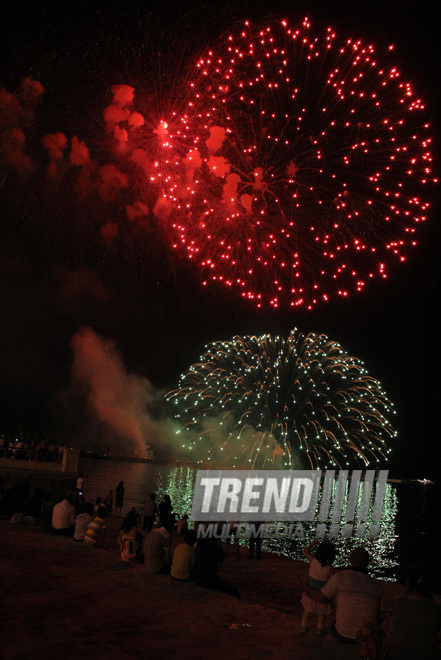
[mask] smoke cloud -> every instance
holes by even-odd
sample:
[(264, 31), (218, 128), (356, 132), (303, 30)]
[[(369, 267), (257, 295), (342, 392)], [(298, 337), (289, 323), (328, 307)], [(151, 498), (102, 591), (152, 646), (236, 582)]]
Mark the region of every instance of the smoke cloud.
[[(101, 423), (100, 444), (127, 455), (173, 460), (184, 459), (207, 466), (226, 465), (244, 468), (273, 468), (281, 466), (283, 452), (274, 437), (251, 428), (243, 429), (239, 435), (233, 433), (234, 419), (227, 417), (208, 417), (201, 419), (197, 438), (191, 433), (182, 429), (177, 422), (165, 416), (164, 393), (154, 387), (147, 378), (128, 372), (114, 342), (101, 337), (88, 327), (84, 327), (70, 340), (73, 354), (71, 398), (82, 398), (92, 419)], [(250, 466), (249, 458), (259, 447), (258, 458)], [(89, 436), (94, 426), (93, 421), (89, 426)]]
[(26, 151), (26, 138), (25, 131), (34, 121), (34, 112), (37, 104), (44, 91), (44, 87), (37, 81), (30, 78), (22, 79), (21, 85), (17, 93), (10, 93), (4, 88), (0, 86), (0, 155), (2, 160), (20, 174), (26, 174), (34, 170), (34, 164)]
[(169, 420), (156, 418), (163, 394), (154, 388), (147, 378), (127, 372), (122, 359), (113, 342), (100, 337), (91, 328), (83, 327), (73, 338), (71, 342), (73, 354), (71, 397), (84, 396), (89, 413), (102, 423), (108, 444), (126, 454), (159, 458), (177, 458), (176, 424)]

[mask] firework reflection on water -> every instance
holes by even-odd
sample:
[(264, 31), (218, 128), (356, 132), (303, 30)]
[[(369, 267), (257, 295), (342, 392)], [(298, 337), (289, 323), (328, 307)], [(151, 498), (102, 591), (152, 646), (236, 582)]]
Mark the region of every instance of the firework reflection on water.
[[(438, 499), (433, 487), (423, 487), (418, 484), (396, 484), (388, 483), (386, 489), (385, 500), (379, 538), (367, 541), (337, 538), (338, 559), (335, 565), (344, 566), (353, 544), (360, 543), (367, 546), (372, 556), (370, 571), (374, 576), (392, 579), (398, 568), (404, 569), (406, 565), (424, 558), (434, 570), (438, 564), (435, 560), (440, 532), (437, 513)], [(151, 492), (156, 492), (160, 501), (165, 493), (170, 494), (176, 514), (190, 514), (197, 469), (193, 468), (137, 463), (81, 458), (79, 469), (85, 474), (85, 496), (93, 500), (98, 496), (103, 496), (123, 479), (125, 487), (125, 500), (123, 513), (134, 507), (142, 512), (145, 500)], [(304, 524), (305, 537), (292, 540), (268, 540), (263, 543), (264, 550), (304, 561), (303, 549), (314, 537), (315, 523)], [(424, 506), (427, 510), (423, 529), (421, 512)]]

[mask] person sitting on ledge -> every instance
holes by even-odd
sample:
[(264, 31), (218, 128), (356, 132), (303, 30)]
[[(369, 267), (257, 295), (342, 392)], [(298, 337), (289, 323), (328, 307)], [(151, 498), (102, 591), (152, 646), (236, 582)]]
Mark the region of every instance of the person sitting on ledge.
[(309, 597), (321, 602), (326, 603), (335, 598), (335, 622), (331, 627), (331, 633), (340, 640), (351, 643), (356, 643), (358, 631), (369, 629), (372, 633), (376, 631), (383, 617), (383, 593), (379, 582), (367, 574), (367, 569), (370, 559), (369, 553), (363, 547), (357, 547), (350, 553), (350, 568), (336, 572), (321, 589), (315, 589), (308, 585), (305, 586), (305, 592)]
[(77, 516), (75, 521), (75, 525), (73, 537), (75, 541), (79, 542), (83, 542), (89, 524), (92, 520), (94, 515), (94, 506), (92, 502), (87, 502), (81, 505), (79, 514)]
[(187, 530), (184, 537), (184, 542), (178, 545), (175, 549), (173, 555), (173, 559), (170, 573), (171, 577), (177, 580), (186, 581), (191, 581), (195, 554), (194, 548), (197, 538), (194, 530)]
[(146, 534), (142, 528), (142, 524), (141, 516), (135, 508), (132, 508), (125, 517), (121, 526), (118, 538), (118, 543), (120, 548), (121, 560), (128, 562), (134, 562), (140, 560), (141, 543)]
[(170, 534), (160, 519), (158, 527), (154, 528), (147, 535), (144, 542), (144, 561), (146, 573), (157, 573), (168, 574), (170, 570), (170, 554), (171, 538)]
[(224, 557), (220, 538), (212, 537), (207, 537), (198, 539), (195, 551), (195, 558), (193, 572), (194, 581), (196, 585), (225, 593), (240, 599), (241, 597), (238, 590), (217, 575)]
[(106, 529), (105, 518), (108, 510), (104, 506), (99, 508), (96, 517), (92, 519), (88, 526), (86, 533), (84, 537), (84, 544), (90, 547), (95, 547), (99, 541), (102, 546), (104, 546), (105, 539), (105, 527)]
[(406, 572), (406, 581), (407, 591), (404, 596), (392, 601), (388, 622), (389, 634), (387, 660), (400, 660), (404, 658), (408, 660), (441, 660), (440, 640), (441, 636), (441, 608), (434, 600), (428, 585), (428, 575), (422, 566), (409, 566)]
[(52, 514), (52, 531), (58, 535), (69, 536), (73, 536), (76, 514), (76, 510), (74, 504), (75, 494), (72, 492), (68, 492), (65, 496), (63, 500), (54, 506)]

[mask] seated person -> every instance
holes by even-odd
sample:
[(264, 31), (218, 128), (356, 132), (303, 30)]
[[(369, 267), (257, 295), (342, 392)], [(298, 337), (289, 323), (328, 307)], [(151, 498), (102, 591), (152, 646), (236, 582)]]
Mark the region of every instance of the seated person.
[(195, 556), (193, 572), (193, 577), (196, 585), (213, 589), (234, 596), (240, 600), (240, 595), (237, 589), (218, 577), (217, 573), (221, 565), (224, 554), (222, 548), (220, 538), (199, 538), (195, 551)]
[(434, 601), (427, 582), (427, 576), (423, 568), (419, 566), (413, 566), (408, 568), (406, 575), (407, 592), (405, 596), (392, 601), (388, 625), (389, 631), (388, 652), (388, 660), (400, 660), (404, 658), (408, 660), (441, 660), (440, 640), (441, 630), (441, 607)]
[(65, 496), (63, 500), (54, 506), (52, 514), (52, 529), (57, 535), (73, 536), (76, 516), (76, 510), (73, 504), (74, 500), (74, 494), (70, 492)]
[(37, 487), (28, 502), (24, 512), (25, 517), (28, 516), (38, 519), (42, 508), (44, 497), (44, 493), (42, 489)]
[(305, 593), (310, 597), (320, 602), (326, 602), (335, 599), (335, 623), (331, 628), (331, 632), (340, 640), (352, 643), (356, 642), (357, 634), (360, 630), (375, 632), (378, 628), (382, 618), (382, 589), (379, 582), (367, 574), (367, 569), (370, 559), (369, 554), (364, 548), (358, 547), (350, 554), (350, 568), (334, 573), (320, 590), (305, 585)]
[(158, 527), (153, 528), (147, 535), (144, 542), (144, 561), (146, 573), (169, 573), (170, 567), (170, 556), (171, 536), (160, 519)]
[(49, 495), (45, 495), (42, 505), (39, 518), (40, 520), (40, 526), (46, 529), (52, 529), (52, 518), (54, 503)]
[(118, 537), (118, 541), (120, 548), (121, 560), (129, 562), (134, 562), (139, 560), (142, 539), (146, 536), (146, 534), (142, 527), (142, 520), (140, 515), (136, 509), (132, 508), (123, 521)]
[(188, 530), (184, 537), (184, 543), (179, 544), (174, 551), (172, 564), (170, 572), (171, 577), (177, 580), (191, 580), (195, 553), (194, 546), (196, 542), (196, 534), (194, 530)]
[(99, 508), (96, 516), (91, 521), (88, 526), (86, 533), (84, 537), (84, 544), (90, 547), (96, 546), (99, 541), (103, 547), (104, 546), (105, 536), (105, 527), (106, 529), (105, 519), (107, 511), (105, 506)]
[(92, 520), (94, 515), (94, 506), (92, 502), (87, 502), (81, 505), (79, 514), (76, 517), (75, 522), (75, 526), (73, 536), (74, 540), (78, 542), (83, 542), (89, 524)]

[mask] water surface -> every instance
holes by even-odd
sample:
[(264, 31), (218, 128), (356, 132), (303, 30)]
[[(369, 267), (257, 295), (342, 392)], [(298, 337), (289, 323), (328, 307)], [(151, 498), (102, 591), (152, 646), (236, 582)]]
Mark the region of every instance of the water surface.
[[(439, 489), (437, 485), (424, 485), (417, 483), (387, 484), (380, 534), (377, 539), (363, 540), (363, 545), (369, 550), (372, 557), (370, 571), (373, 575), (385, 579), (402, 579), (404, 567), (412, 563), (423, 562), (430, 567), (435, 590), (441, 593), (441, 572), (439, 566), (439, 544), (441, 537), (441, 518), (439, 514)], [(170, 495), (175, 513), (179, 516), (190, 512), (197, 469), (190, 467), (86, 458), (81, 458), (79, 468), (85, 475), (84, 491), (87, 498), (94, 500), (99, 496), (104, 498), (110, 489), (114, 491), (120, 480), (124, 482), (125, 498), (123, 513), (134, 507), (143, 512), (144, 502), (155, 491), (159, 502), (166, 492)], [(292, 540), (271, 539), (264, 542), (264, 550), (298, 559), (304, 559), (304, 548), (314, 537), (316, 524), (304, 524), (305, 537)], [(354, 539), (337, 538), (335, 542), (338, 552), (336, 565), (345, 566), (350, 549), (361, 542)]]

